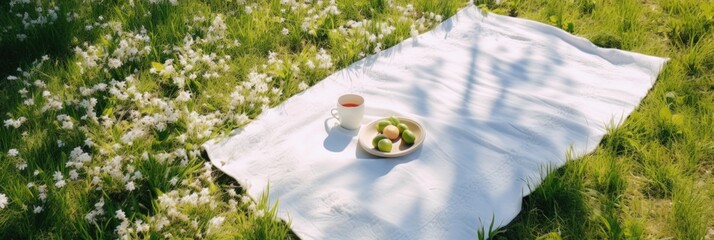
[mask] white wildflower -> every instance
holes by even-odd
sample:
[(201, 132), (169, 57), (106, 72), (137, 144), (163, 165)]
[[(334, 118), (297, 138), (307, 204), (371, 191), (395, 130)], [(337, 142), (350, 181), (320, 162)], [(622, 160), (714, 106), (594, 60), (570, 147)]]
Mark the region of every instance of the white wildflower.
[(234, 190), (236, 189), (230, 188), (232, 189), (228, 189), (227, 192), (230, 197), (237, 197), (238, 195), (236, 191)]
[(330, 55), (325, 50), (321, 48), (319, 51), (317, 56), (316, 57), (320, 68), (327, 69), (331, 67), (332, 67), (332, 60)]
[(43, 201), (45, 201), (47, 197), (47, 185), (43, 185), (45, 184), (38, 186), (38, 198)]
[(26, 161), (23, 160), (21, 161), (16, 164), (16, 168), (19, 170), (23, 170), (27, 168), (28, 165)]
[(34, 106), (35, 103), (34, 100), (35, 99), (29, 98), (24, 101), (23, 102), (24, 105), (30, 106)]
[(110, 58), (108, 61), (107, 66), (108, 64), (109, 68), (114, 69), (118, 68), (122, 66), (122, 63), (120, 59), (114, 58)]
[(185, 77), (181, 76), (175, 76), (174, 78), (173, 76), (173, 81), (176, 86), (181, 89), (183, 89), (185, 85)]
[(172, 185), (176, 185), (178, 182), (178, 178), (176, 177), (172, 177), (169, 181), (170, 184)]
[(42, 212), (43, 211), (43, 207), (41, 206), (36, 206), (33, 210), (33, 212), (37, 214)]
[(146, 224), (143, 220), (139, 219), (136, 219), (138, 220), (134, 221), (134, 225), (136, 225), (136, 232), (148, 232), (151, 227), (147, 222)]
[(283, 35), (288, 35), (289, 34), (289, 30), (287, 28), (283, 28), (281, 32)]
[(298, 85), (298, 87), (299, 91), (303, 91), (309, 87), (309, 85), (303, 81)]
[(377, 41), (377, 37), (373, 34), (371, 34), (370, 36), (369, 34), (368, 40), (373, 43), (375, 43)]
[(305, 64), (306, 64), (306, 66), (310, 69), (314, 69), (315, 67), (315, 65), (313, 61), (311, 60), (307, 60)]
[(130, 182), (127, 182), (125, 186), (126, 190), (131, 191), (135, 190), (135, 183), (132, 181), (128, 181)]
[(225, 220), (225, 217), (213, 217), (213, 218), (209, 220), (209, 229), (212, 228), (217, 228), (221, 226)]
[[(6, 127), (10, 127), (10, 126), (16, 129), (20, 127), (27, 119), (24, 117), (20, 117), (17, 119), (8, 119), (4, 121), (4, 126)], [(34, 101), (33, 102), (34, 104)]]
[(124, 210), (123, 212), (120, 208), (119, 210), (115, 211), (115, 217), (119, 220), (125, 220), (126, 218), (126, 214), (125, 216)]
[(37, 80), (33, 82), (33, 86), (34, 85), (39, 88), (42, 88), (46, 87), (46, 83), (40, 80)]
[(62, 128), (65, 129), (70, 129), (70, 130), (74, 128), (74, 125), (72, 121), (71, 117), (65, 114), (59, 114), (61, 115), (57, 115), (56, 119), (61, 122), (62, 122)]
[(57, 188), (61, 188), (65, 186), (66, 184), (64, 177), (60, 171), (55, 171), (55, 172), (53, 175), (54, 180), (56, 181), (55, 185)]
[(11, 157), (15, 157), (19, 155), (19, 151), (18, 150), (13, 148), (14, 149), (9, 149), (7, 155)]
[(241, 197), (241, 201), (243, 204), (247, 204), (252, 202), (251, 198), (245, 195)]
[(64, 179), (63, 178), (63, 174), (59, 171), (55, 171), (53, 175), (53, 179), (56, 181)]
[(9, 201), (7, 197), (4, 193), (0, 193), (0, 209), (4, 209), (7, 205)]
[(160, 231), (165, 227), (171, 224), (170, 220), (166, 217), (161, 217), (160, 219), (155, 222), (156, 230), (159, 231)]
[(254, 213), (257, 218), (259, 218), (264, 217), (265, 213), (264, 210), (260, 209), (261, 210), (256, 210)]
[(85, 217), (85, 218), (89, 223), (96, 224), (97, 217), (99, 216), (103, 216), (105, 213), (104, 208), (103, 210), (104, 203), (105, 203), (103, 198), (101, 198), (100, 201), (95, 204), (95, 209), (89, 212)]
[(92, 138), (88, 138), (84, 140), (84, 145), (90, 147), (92, 147), (96, 145), (93, 141)]
[(190, 100), (191, 98), (191, 93), (187, 91), (179, 91), (178, 95), (176, 99), (177, 101), (182, 102), (186, 102)]
[(91, 183), (91, 185), (99, 185), (101, 182), (102, 181), (100, 177), (96, 176), (93, 176)]

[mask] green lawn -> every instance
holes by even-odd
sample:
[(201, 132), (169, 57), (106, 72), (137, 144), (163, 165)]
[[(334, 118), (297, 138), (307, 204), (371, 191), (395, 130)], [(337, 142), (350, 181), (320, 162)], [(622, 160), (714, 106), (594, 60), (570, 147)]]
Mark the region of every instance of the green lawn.
[[(192, 238), (283, 239), (293, 237), (288, 224), (275, 219), (275, 209), (262, 200), (245, 197), (237, 182), (215, 170), (200, 151), (201, 143), (248, 123), (266, 107), (272, 107), (358, 59), (394, 45), (414, 34), (424, 33), (465, 6), (467, 1), (405, 0), (315, 1), (173, 0), (13, 1), (0, 3), (0, 161), (0, 239), (57, 238), (71, 239), (140, 238)], [(695, 239), (714, 238), (714, 96), (714, 1), (708, 0), (522, 0), (482, 1), (475, 2), (489, 11), (548, 23), (592, 40), (594, 44), (671, 58), (654, 88), (626, 121), (608, 134), (594, 153), (573, 161), (549, 175), (538, 189), (525, 199), (522, 213), (507, 227), (494, 231), (496, 239), (586, 239), (657, 238)]]

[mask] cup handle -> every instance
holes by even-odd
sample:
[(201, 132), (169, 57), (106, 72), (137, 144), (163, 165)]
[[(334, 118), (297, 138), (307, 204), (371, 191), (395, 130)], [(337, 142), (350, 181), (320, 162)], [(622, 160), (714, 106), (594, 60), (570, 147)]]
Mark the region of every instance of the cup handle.
[(338, 120), (340, 119), (338, 115), (338, 109), (336, 108), (332, 108), (331, 110), (331, 114), (334, 118)]

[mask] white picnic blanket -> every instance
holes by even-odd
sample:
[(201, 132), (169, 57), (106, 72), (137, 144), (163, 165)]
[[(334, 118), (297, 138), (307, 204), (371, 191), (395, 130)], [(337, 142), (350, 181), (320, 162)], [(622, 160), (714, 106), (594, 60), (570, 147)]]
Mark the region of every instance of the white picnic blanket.
[[(605, 133), (607, 125), (620, 122), (631, 113), (652, 86), (666, 59), (618, 50), (598, 48), (585, 39), (571, 35), (557, 28), (532, 21), (490, 14), (485, 17), (476, 6), (469, 6), (431, 31), (410, 39), (337, 72), (302, 93), (263, 113), (255, 120), (229, 137), (207, 142), (204, 147), (215, 166), (240, 182), (251, 196), (257, 198), (269, 187), (271, 204), (279, 199), (279, 216), (291, 222), (293, 231), (302, 239), (475, 239), (478, 230), (494, 221), (494, 227), (505, 226), (519, 213), (523, 196), (540, 183), (549, 168), (562, 167), (568, 153), (581, 156), (594, 150)], [(364, 123), (392, 115), (409, 117), (421, 121), (427, 133), (423, 146), (412, 154), (396, 159), (377, 158), (368, 154), (357, 145), (356, 131), (348, 131), (335, 126), (338, 122), (329, 115), (339, 95), (355, 92), (364, 96), (366, 109)]]

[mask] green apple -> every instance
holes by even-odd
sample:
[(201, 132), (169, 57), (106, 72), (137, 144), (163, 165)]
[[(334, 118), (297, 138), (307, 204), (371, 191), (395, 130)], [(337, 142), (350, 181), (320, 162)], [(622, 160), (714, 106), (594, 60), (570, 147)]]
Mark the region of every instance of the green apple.
[(381, 134), (378, 134), (372, 141), (373, 147), (377, 148), (378, 146), (378, 142), (383, 139), (387, 139), (387, 137)]
[(403, 132), (402, 133), (402, 139), (405, 143), (409, 144), (413, 144), (415, 142), (416, 138), (416, 137), (412, 131), (407, 129)]
[(391, 122), (391, 124), (395, 126), (399, 125), (400, 121), (397, 117), (393, 116), (390, 116), (388, 119), (389, 122)]
[(391, 122), (387, 120), (382, 120), (378, 122), (377, 121), (376, 128), (379, 133), (382, 133), (384, 128), (387, 126), (391, 125)]
[(385, 138), (378, 141), (378, 150), (384, 152), (391, 152), (392, 148), (392, 141), (389, 141), (391, 140)]
[(403, 133), (404, 131), (409, 129), (407, 125), (403, 123), (399, 123), (397, 126), (399, 130), (399, 131)]

